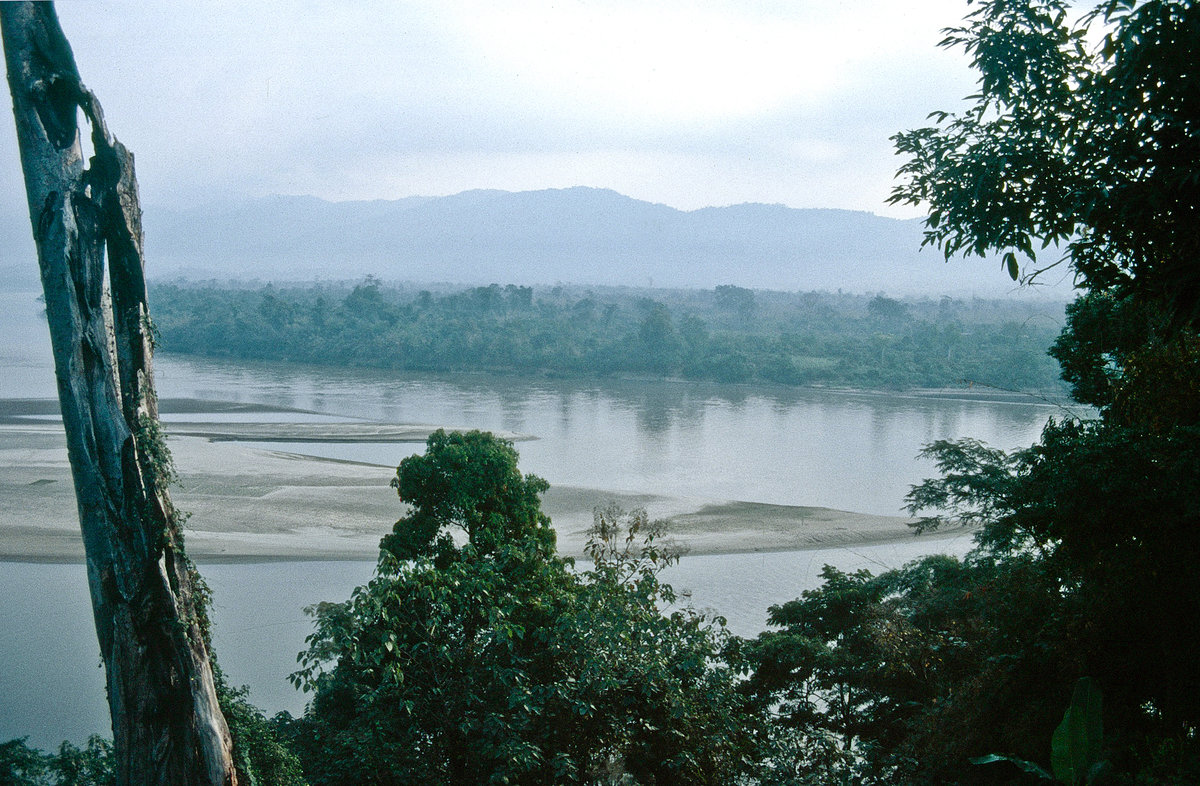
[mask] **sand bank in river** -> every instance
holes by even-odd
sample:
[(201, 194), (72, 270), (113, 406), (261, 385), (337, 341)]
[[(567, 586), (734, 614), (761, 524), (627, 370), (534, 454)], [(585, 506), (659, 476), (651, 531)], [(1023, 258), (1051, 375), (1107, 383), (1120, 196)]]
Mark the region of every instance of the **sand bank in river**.
[[(177, 507), (192, 514), (185, 527), (188, 552), (198, 561), (320, 560), (375, 559), (379, 540), (405, 511), (389, 483), (395, 468), (315, 458), (245, 446), (229, 440), (277, 441), (288, 440), (316, 441), (317, 434), (351, 431), (362, 441), (422, 442), (433, 427), (341, 424), (206, 422), (166, 425), (180, 480), (171, 492)], [(898, 540), (913, 537), (905, 518), (862, 514), (820, 508), (640, 495), (574, 487), (551, 487), (542, 506), (555, 523), (561, 553), (581, 556), (595, 506), (615, 502), (627, 509), (644, 506), (652, 517), (670, 519), (673, 538), (694, 554), (772, 551)], [(82, 549), (63, 435), (59, 423), (25, 419), (31, 407), (0, 403), (0, 560), (45, 561), (81, 561)], [(204, 411), (250, 413), (253, 409), (220, 409), (205, 402)]]

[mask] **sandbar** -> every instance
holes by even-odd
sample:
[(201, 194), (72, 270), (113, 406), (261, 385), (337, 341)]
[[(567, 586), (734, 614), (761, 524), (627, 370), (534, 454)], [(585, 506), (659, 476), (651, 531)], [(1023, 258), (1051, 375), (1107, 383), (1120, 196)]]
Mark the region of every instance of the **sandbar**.
[[(379, 540), (406, 511), (390, 484), (396, 467), (311, 457), (241, 444), (237, 441), (316, 441), (314, 433), (333, 439), (346, 424), (239, 422), (164, 423), (179, 477), (171, 492), (176, 506), (190, 515), (185, 525), (186, 549), (197, 562), (251, 562), (277, 560), (371, 560), (377, 557)], [(794, 550), (857, 544), (891, 542), (915, 538), (909, 519), (811, 507), (777, 505), (731, 500), (692, 499), (555, 485), (546, 494), (542, 507), (554, 522), (561, 554), (582, 557), (595, 507), (615, 503), (626, 510), (644, 507), (652, 518), (668, 519), (670, 536), (689, 554), (708, 554)], [(61, 423), (47, 419), (57, 402), (0, 400), (0, 560), (35, 562), (82, 562), (83, 550)], [(422, 442), (436, 426), (363, 424), (336, 441)], [(176, 402), (175, 412), (238, 412), (243, 417), (266, 409), (215, 402)], [(524, 439), (530, 435), (506, 434), (509, 439)]]

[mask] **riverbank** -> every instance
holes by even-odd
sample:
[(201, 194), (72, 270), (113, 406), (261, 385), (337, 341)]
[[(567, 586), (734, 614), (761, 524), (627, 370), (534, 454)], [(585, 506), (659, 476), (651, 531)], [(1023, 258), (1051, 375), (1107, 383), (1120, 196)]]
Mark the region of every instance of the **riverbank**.
[[(180, 479), (171, 492), (177, 507), (191, 514), (185, 528), (188, 553), (199, 562), (248, 562), (278, 560), (375, 560), (379, 540), (405, 511), (389, 484), (395, 467), (319, 458), (240, 444), (239, 440), (262, 442), (331, 439), (397, 443), (397, 456), (417, 451), (434, 426), (394, 426), (372, 423), (320, 424), (301, 422), (265, 422), (267, 414), (283, 410), (190, 400), (163, 403), (178, 419), (192, 412), (206, 419), (165, 423)], [(546, 494), (543, 507), (556, 526), (561, 554), (581, 557), (595, 507), (615, 502), (626, 510), (644, 506), (652, 517), (669, 519), (672, 537), (690, 554), (763, 552), (909, 540), (914, 537), (905, 517), (872, 515), (821, 508), (630, 493), (557, 485)], [(0, 514), (0, 560), (36, 562), (80, 562), (83, 554), (64, 438), (49, 401), (0, 401)], [(507, 438), (528, 439), (528, 435), (504, 434)]]

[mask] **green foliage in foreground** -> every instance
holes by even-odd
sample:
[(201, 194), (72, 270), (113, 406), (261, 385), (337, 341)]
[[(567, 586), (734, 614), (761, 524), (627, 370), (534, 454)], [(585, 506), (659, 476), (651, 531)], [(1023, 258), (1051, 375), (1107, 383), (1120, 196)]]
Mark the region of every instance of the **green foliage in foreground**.
[(973, 104), (959, 112), (933, 112), (934, 125), (894, 136), (898, 152), (906, 156), (891, 202), (930, 206), (925, 239), (949, 255), (1004, 253), (1010, 274), (1050, 267), (1040, 257), (1052, 243), (1055, 257), (1063, 250), (1074, 274), (1093, 291), (1151, 298), (1165, 305), (1178, 325), (1200, 320), (1200, 245), (1197, 235), (1200, 182), (1195, 170), (1200, 154), (1200, 96), (1194, 64), (1200, 56), (1200, 10), (1192, 0), (1111, 0), (1094, 4), (1089, 13), (1061, 0), (984, 0), (973, 7), (963, 26), (948, 31), (943, 46), (962, 48), (980, 77)]
[(115, 765), (110, 741), (92, 735), (82, 749), (64, 740), (57, 753), (48, 754), (28, 746), (24, 739), (14, 739), (0, 744), (0, 786), (112, 786), (115, 782)]
[[(970, 440), (935, 443), (926, 449), (942, 474), (914, 488), (908, 499), (927, 529), (949, 520), (979, 525), (977, 547), (963, 560), (935, 556), (880, 576), (826, 570), (825, 585), (771, 611), (772, 629), (743, 648), (754, 670), (744, 687), (768, 720), (762, 765), (774, 783), (1007, 784), (1038, 782), (1049, 774), (1063, 783), (1200, 784), (1200, 571), (1200, 266), (1200, 243), (1196, 63), (1200, 48), (1200, 9), (1192, 2), (1122, 0), (1103, 4), (1074, 28), (1068, 4), (1054, 0), (983, 0), (945, 42), (966, 49), (981, 77), (976, 103), (959, 114), (934, 113), (935, 126), (898, 135), (897, 146), (908, 157), (893, 201), (930, 204), (927, 240), (948, 253), (1006, 253), (1010, 275), (1019, 276), (1018, 253), (1036, 267), (1036, 244), (1060, 243), (1086, 292), (1068, 310), (1068, 323), (1052, 349), (1077, 399), (1099, 408), (1098, 419), (1050, 421), (1037, 444), (1009, 454)], [(1100, 29), (1100, 48), (1091, 50), (1089, 25)]]
[(286, 718), (268, 719), (249, 702), (249, 692), (247, 687), (229, 687), (218, 667), (216, 687), (222, 712), (229, 727), (233, 745), (234, 763), (241, 786), (307, 786), (299, 760), (289, 747), (280, 727), (286, 724)]
[[(878, 576), (825, 569), (823, 586), (770, 610), (771, 631), (741, 643), (689, 610), (676, 611), (658, 570), (669, 560), (650, 521), (600, 511), (592, 547), (594, 569), (577, 573), (555, 557), (535, 500), (543, 484), (516, 472), (512, 446), (477, 435), (439, 435), (422, 459), (402, 465), (396, 487), (413, 508), (386, 543), (376, 577), (346, 604), (324, 605), (297, 679), (315, 691), (309, 714), (282, 725), (314, 783), (511, 783), (1004, 784), (1036, 783), (1051, 771), (1060, 781), (1147, 786), (1200, 783), (1200, 334), (1200, 244), (1196, 64), (1200, 59), (1200, 10), (1191, 2), (1123, 0), (1102, 5), (1102, 45), (1095, 53), (1057, 0), (983, 0), (947, 42), (965, 46), (982, 76), (977, 106), (896, 139), (909, 160), (896, 200), (930, 203), (929, 239), (947, 251), (1008, 251), (1012, 274), (1038, 241), (1065, 241), (1070, 264), (1087, 288), (1053, 349), (1077, 398), (1098, 408), (1098, 419), (1052, 421), (1036, 445), (1009, 454), (966, 439), (928, 447), (942, 474), (914, 489), (909, 500), (929, 528), (954, 519), (979, 525), (978, 546), (962, 560), (935, 555)], [(460, 358), (472, 368), (579, 369), (568, 365), (479, 363), (481, 347), (522, 346), (521, 356), (598, 362), (614, 335), (641, 373), (692, 373), (695, 346), (726, 347), (727, 360), (711, 365), (738, 379), (770, 378), (751, 343), (735, 343), (769, 312), (732, 289), (712, 293), (727, 322), (690, 316), (673, 303), (605, 304), (492, 288), (392, 303), (373, 281), (335, 300), (306, 302), (269, 291), (196, 297), (181, 312), (213, 354), (246, 337), (248, 352), (306, 351), (271, 326), (327, 319), (329, 342), (323, 356), (405, 368), (409, 358)], [(457, 303), (463, 307), (451, 344), (421, 344), (393, 328)], [(47, 758), (14, 741), (0, 750), (17, 783), (53, 783)], [(861, 315), (886, 336), (904, 335), (905, 311), (886, 301), (870, 301)], [(782, 369), (822, 368), (821, 336), (812, 332), (787, 350)], [(555, 356), (556, 337), (600, 320), (604, 340)], [(516, 316), (539, 309), (564, 327), (544, 334), (514, 316), (509, 323), (480, 316), (498, 308)], [(508, 325), (529, 344), (491, 343)], [(381, 323), (375, 333), (341, 328), (356, 321)], [(375, 344), (353, 343), (355, 335), (384, 336)], [(897, 343), (882, 343), (884, 366)]]
[(567, 377), (622, 375), (684, 378), (713, 381), (882, 388), (959, 386), (967, 382), (1007, 389), (1048, 390), (1060, 387), (1055, 366), (1045, 353), (1061, 324), (1062, 306), (945, 299), (903, 302), (888, 298), (819, 293), (756, 292), (728, 285), (709, 291), (541, 289), (499, 285), (437, 294), (387, 287), (370, 278), (354, 287), (264, 288), (259, 290), (157, 284), (151, 291), (164, 350), (209, 356), (363, 366), (416, 371), (477, 371)]
[[(217, 665), (215, 671), (217, 694), (232, 737), (235, 763), (239, 781), (244, 786), (306, 786), (299, 761), (279, 732), (281, 720), (269, 720), (249, 702), (247, 687), (231, 688), (226, 682), (220, 669)], [(111, 741), (93, 734), (82, 749), (64, 740), (57, 753), (49, 754), (28, 746), (23, 738), (0, 743), (0, 786), (112, 786), (115, 782), (115, 767)]]
[(1062, 624), (1044, 618), (1047, 602), (1053, 600), (1057, 590), (1035, 559), (1003, 560), (977, 555), (963, 562), (949, 556), (934, 556), (876, 577), (865, 571), (848, 574), (827, 566), (822, 587), (770, 610), (771, 630), (744, 646), (753, 671), (744, 687), (756, 706), (770, 717), (767, 755), (762, 757), (763, 783), (829, 783), (896, 784), (976, 782), (982, 774), (969, 760), (998, 749), (1038, 760), (1062, 712), (1063, 676), (1068, 670), (1059, 647)]
[(307, 714), (290, 725), (289, 733), (312, 784), (560, 784), (575, 783), (728, 784), (743, 766), (749, 745), (732, 669), (720, 659), (728, 638), (717, 622), (675, 604), (674, 592), (657, 575), (676, 557), (661, 541), (662, 527), (640, 512), (598, 511), (588, 550), (594, 568), (579, 572), (557, 557), (539, 498), (546, 482), (518, 473), (512, 444), (483, 433), (449, 434), (439, 431), (429, 438), (426, 453), (401, 463), (395, 484), (411, 510), (384, 540), (377, 575), (347, 602), (316, 607), (317, 628), (293, 681), (315, 694)]
[(769, 612), (772, 630), (745, 644), (742, 653), (752, 670), (744, 688), (765, 719), (765, 783), (1018, 783), (1037, 766), (1051, 772), (1051, 743), (1076, 680), (1089, 676), (1105, 697), (1102, 743), (1091, 739), (1090, 762), (1109, 761), (1103, 782), (1157, 784), (1198, 782), (1200, 775), (1200, 679), (1195, 668), (1200, 648), (1195, 622), (1200, 610), (1200, 428), (1116, 423), (1108, 409), (1099, 421), (1050, 422), (1038, 444), (1009, 455), (969, 441), (929, 447), (944, 474), (915, 488), (909, 497), (914, 509), (939, 508), (924, 526), (936, 526), (946, 519), (978, 522), (977, 548), (964, 559), (935, 556), (878, 576), (826, 569), (823, 586)]

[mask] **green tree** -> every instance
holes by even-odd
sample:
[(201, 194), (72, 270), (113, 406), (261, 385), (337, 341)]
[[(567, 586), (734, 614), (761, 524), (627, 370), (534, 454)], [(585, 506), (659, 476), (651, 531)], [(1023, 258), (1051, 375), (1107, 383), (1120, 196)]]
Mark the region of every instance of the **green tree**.
[(394, 321), (395, 316), (381, 292), (381, 282), (376, 277), (369, 275), (343, 299), (342, 307), (344, 311), (353, 321), (370, 322), (389, 322)]
[(528, 545), (542, 554), (553, 554), (556, 539), (548, 517), (540, 511), (540, 496), (549, 488), (545, 480), (532, 475), (522, 475), (517, 466), (518, 454), (511, 442), (497, 439), (487, 432), (449, 432), (439, 429), (428, 437), (426, 454), (410, 456), (402, 461), (392, 482), (401, 500), (411, 506), (411, 512), (395, 524), (392, 533), (385, 537), (380, 547), (402, 562), (424, 556), (437, 556), (442, 564), (458, 554), (452, 531), (461, 531), (474, 551), (485, 555), (509, 544)]
[(115, 770), (112, 746), (111, 742), (96, 735), (92, 735), (88, 739), (83, 750), (65, 741), (61, 744), (57, 755), (50, 757), (49, 769), (53, 776), (55, 786), (110, 786), (115, 783)]
[(742, 688), (765, 719), (760, 780), (764, 783), (930, 783), (991, 782), (969, 760), (1000, 748), (1039, 758), (1061, 712), (1051, 705), (1030, 707), (1030, 696), (1054, 696), (1061, 691), (1062, 659), (1058, 588), (1040, 564), (1030, 559), (999, 560), (980, 552), (965, 560), (936, 555), (876, 577), (865, 571), (848, 574), (826, 566), (823, 586), (769, 611), (770, 630), (744, 645), (744, 654), (753, 671)]
[[(1091, 743), (1113, 762), (1120, 783), (1194, 782), (1200, 758), (1193, 732), (1200, 722), (1200, 687), (1193, 667), (1200, 654), (1194, 620), (1200, 612), (1200, 581), (1193, 566), (1200, 557), (1200, 364), (1196, 331), (1200, 127), (1196, 69), (1200, 13), (1190, 2), (1109, 2), (1074, 23), (1067, 5), (1053, 0), (987, 0), (944, 43), (966, 49), (981, 77), (974, 105), (959, 114), (934, 113), (935, 125), (896, 136), (898, 150), (909, 157), (892, 201), (929, 205), (926, 240), (947, 253), (1002, 254), (1010, 276), (1032, 278), (1048, 265), (1037, 254), (1054, 245), (1086, 291), (1069, 310), (1067, 326), (1052, 350), (1077, 399), (1099, 408), (1099, 418), (1050, 421), (1037, 444), (1009, 454), (970, 440), (934, 443), (925, 450), (942, 475), (913, 488), (911, 512), (927, 512), (922, 528), (951, 521), (978, 525), (977, 547), (963, 562), (935, 557), (877, 577), (827, 572), (825, 586), (771, 612), (774, 630), (746, 646), (754, 671), (745, 686), (760, 708), (771, 713), (768, 739), (791, 756), (793, 781), (814, 782), (829, 774), (860, 783), (1009, 782), (1022, 776), (1009, 757), (981, 769), (969, 760), (1000, 750), (1049, 769), (1049, 742), (1072, 684), (1088, 675), (1105, 695), (1103, 740)], [(831, 757), (830, 736), (850, 755)]]
[(661, 374), (669, 374), (676, 367), (683, 345), (675, 328), (670, 311), (664, 304), (652, 301), (645, 306), (645, 314), (638, 327), (638, 345), (629, 348), (641, 355), (640, 362), (644, 369)]
[(28, 746), (24, 739), (16, 739), (0, 744), (0, 786), (112, 786), (116, 781), (114, 756), (111, 742), (93, 734), (82, 749), (64, 740), (56, 754), (47, 754)]
[(910, 318), (908, 308), (900, 301), (880, 295), (872, 298), (867, 307), (868, 312), (871, 317), (881, 322), (901, 324)]
[(595, 568), (580, 573), (555, 555), (548, 519), (539, 511), (545, 481), (518, 473), (513, 445), (487, 433), (432, 434), (425, 453), (400, 464), (396, 486), (412, 510), (384, 541), (376, 576), (347, 602), (315, 608), (317, 627), (293, 681), (315, 692), (309, 712), (288, 730), (312, 784), (391, 784), (726, 783), (741, 767), (745, 748), (733, 671), (719, 660), (725, 639), (719, 627), (687, 609), (673, 609), (674, 593), (657, 576), (675, 557), (661, 542), (661, 528), (641, 513), (599, 510), (589, 550)]
[(279, 724), (266, 718), (260, 710), (249, 702), (249, 689), (244, 686), (237, 688), (230, 687), (218, 667), (216, 686), (222, 712), (227, 719), (233, 741), (233, 753), (240, 783), (252, 786), (306, 786), (299, 759), (289, 746)]
[(757, 307), (755, 296), (752, 290), (728, 284), (717, 286), (714, 291), (715, 301), (718, 309), (734, 314), (742, 325), (747, 325), (752, 321)]
[[(1192, 732), (1200, 721), (1200, 688), (1192, 665), (1200, 655), (1200, 637), (1194, 632), (1200, 584), (1193, 567), (1200, 554), (1200, 343), (1195, 329), (1200, 289), (1200, 180), (1198, 172), (1200, 97), (1195, 66), (1200, 49), (1200, 11), (1193, 3), (1115, 0), (1073, 22), (1067, 4), (1048, 0), (984, 1), (944, 43), (965, 48), (981, 76), (975, 105), (959, 114), (935, 113), (936, 126), (897, 135), (897, 148), (909, 157), (892, 201), (929, 204), (926, 239), (948, 254), (1002, 252), (1010, 275), (1018, 277), (1020, 255), (1039, 273), (1038, 249), (1056, 246), (1086, 292), (1069, 308), (1067, 326), (1052, 349), (1077, 399), (1099, 408), (1099, 419), (1051, 421), (1037, 444), (1009, 455), (970, 441), (934, 444), (927, 449), (943, 474), (913, 489), (912, 511), (933, 511), (925, 526), (950, 518), (980, 524), (979, 553), (1008, 564), (1030, 559), (1059, 590), (1041, 609), (1043, 625), (1054, 623), (1062, 638), (1042, 644), (1064, 666), (1063, 681), (1091, 675), (1105, 694), (1105, 737), (1119, 747), (1114, 762), (1147, 782), (1186, 782), (1200, 758)], [(1161, 753), (1173, 749), (1174, 764), (1162, 765)], [(998, 691), (1016, 687), (1009, 676), (995, 686)]]
[(0, 743), (0, 786), (42, 786), (49, 783), (48, 776), (48, 756), (35, 748), (30, 747), (23, 737)]
[[(1200, 298), (1200, 185), (1195, 166), (1200, 157), (1200, 96), (1194, 64), (1200, 60), (1200, 10), (1189, 0), (1112, 0), (1073, 23), (1073, 10), (1061, 0), (986, 0), (969, 15), (964, 26), (949, 31), (943, 45), (964, 48), (980, 76), (975, 104), (960, 113), (935, 112), (936, 125), (896, 135), (897, 151), (909, 157), (890, 202), (930, 206), (925, 240), (947, 253), (1003, 253), (1009, 273), (1018, 278), (1018, 253), (1037, 270), (1039, 249), (1064, 247), (1065, 258), (1081, 281), (1094, 292), (1133, 293), (1165, 303), (1180, 323), (1195, 320)], [(1102, 38), (1098, 48), (1088, 45), (1092, 29)]]

